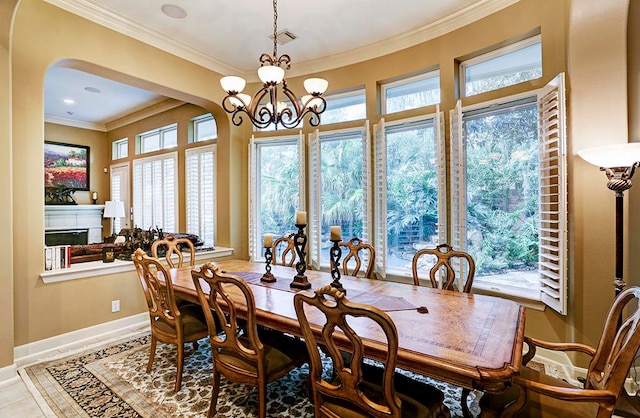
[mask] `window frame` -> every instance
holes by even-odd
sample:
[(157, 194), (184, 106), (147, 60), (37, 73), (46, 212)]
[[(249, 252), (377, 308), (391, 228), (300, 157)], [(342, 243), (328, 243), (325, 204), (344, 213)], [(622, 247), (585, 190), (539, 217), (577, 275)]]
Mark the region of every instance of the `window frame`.
[[(146, 154), (163, 150), (177, 148), (178, 144), (178, 123), (172, 123), (161, 127), (147, 131), (136, 135), (136, 154)], [(159, 135), (159, 146), (157, 149), (145, 150), (145, 144), (144, 146), (145, 139), (155, 135)], [(176, 135), (176, 145), (167, 146), (166, 143), (165, 136), (168, 132), (172, 132), (175, 131)]]
[[(420, 74), (411, 76), (394, 81), (380, 84), (381, 112), (383, 115), (394, 114), (405, 111), (422, 108), (439, 104), (441, 100), (440, 79), (440, 69), (435, 69)], [(437, 102), (425, 104), (407, 109), (399, 110), (392, 112), (387, 112), (387, 91), (394, 88), (408, 85), (429, 79), (436, 78), (438, 79), (438, 92), (439, 99)]]
[[(215, 119), (211, 113), (205, 113), (207, 114), (200, 115), (193, 118), (190, 121), (189, 143), (199, 143), (213, 140), (217, 139), (217, 124)], [(208, 121), (212, 122), (214, 127), (212, 136), (203, 138), (198, 138), (198, 128), (200, 124)]]
[[(460, 97), (470, 97), (508, 87), (506, 86), (469, 95), (466, 88), (466, 69), (479, 64), (514, 53), (533, 45), (538, 44), (542, 44), (542, 39), (541, 34), (538, 34), (505, 46), (460, 62), (458, 66), (458, 73)], [(540, 65), (542, 68), (542, 55), (541, 53)], [(541, 76), (535, 79), (541, 78), (543, 75), (541, 72)]]
[[(326, 103), (326, 109), (320, 117), (320, 126), (324, 126), (329, 125), (346, 122), (363, 121), (367, 118), (367, 112), (366, 89), (362, 87), (357, 88), (346, 91), (336, 93), (326, 94), (324, 96)], [(327, 115), (327, 112), (334, 108), (331, 104), (332, 101), (358, 97), (362, 95), (364, 108), (364, 113), (363, 117), (359, 118), (349, 119), (344, 119), (339, 121), (327, 122), (323, 119), (323, 115)]]
[[(126, 137), (118, 140), (112, 141), (112, 160), (124, 159), (128, 157), (128, 137)], [(119, 151), (124, 149), (124, 153), (122, 155)]]

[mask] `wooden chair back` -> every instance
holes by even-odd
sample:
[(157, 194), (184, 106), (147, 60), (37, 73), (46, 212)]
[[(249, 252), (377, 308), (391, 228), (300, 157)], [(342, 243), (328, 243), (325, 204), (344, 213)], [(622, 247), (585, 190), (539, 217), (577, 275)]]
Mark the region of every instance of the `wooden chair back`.
[(296, 260), (297, 254), (295, 250), (294, 242), (294, 238), (295, 234), (291, 232), (291, 234), (277, 238), (274, 242), (272, 247), (272, 251), (273, 257), (272, 264), (276, 265), (277, 264), (288, 266), (293, 266)]
[[(172, 281), (168, 280), (161, 282), (159, 276), (165, 278), (169, 278), (170, 276), (165, 266), (156, 258), (148, 256), (142, 249), (138, 248), (132, 255), (132, 259), (140, 280), (151, 319), (152, 328), (158, 321), (170, 324), (172, 329), (175, 329), (177, 336), (181, 334), (182, 321), (179, 321), (180, 314), (173, 288)], [(166, 326), (161, 328), (166, 331)]]
[[(171, 236), (165, 237), (167, 238), (155, 240), (152, 245), (151, 249), (153, 257), (158, 258), (164, 248), (164, 256), (170, 268), (182, 267), (184, 263), (184, 256), (185, 248), (190, 256), (189, 265), (194, 267), (195, 263), (195, 248), (191, 240), (184, 238), (178, 238)], [(174, 256), (177, 257), (177, 263), (173, 261)]]
[[(263, 353), (264, 347), (258, 335), (255, 301), (252, 291), (243, 279), (235, 275), (224, 273), (211, 263), (206, 263), (191, 272), (193, 281), (210, 331), (210, 338), (214, 367), (231, 380), (257, 384), (261, 379), (265, 379), (264, 373), (259, 372), (265, 370)], [(246, 370), (237, 366), (238, 360), (233, 356), (220, 356), (223, 350), (233, 351), (247, 362), (255, 365), (256, 370)], [(235, 359), (233, 363), (226, 361), (230, 358)], [(217, 318), (217, 325), (213, 315)]]
[[(394, 377), (398, 343), (397, 330), (392, 320), (386, 313), (375, 307), (348, 301), (344, 294), (331, 286), (325, 286), (318, 289), (312, 294), (308, 292), (299, 292), (294, 297), (295, 309), (310, 357), (310, 377), (314, 395), (315, 417), (336, 415), (324, 405), (326, 399), (341, 399), (355, 405), (367, 415), (375, 417), (401, 417), (401, 401), (395, 390)], [(361, 339), (350, 325), (350, 320), (364, 317), (374, 321), (380, 328), (386, 337), (388, 346), (381, 388), (382, 392), (382, 399), (372, 400), (359, 388), (363, 381), (362, 370), (362, 361), (364, 357), (364, 346)], [(333, 362), (336, 379), (328, 381), (324, 378), (321, 358), (318, 349), (318, 344), (322, 345)], [(318, 309), (323, 315), (324, 323), (320, 332), (313, 332), (305, 311), (309, 306)], [(345, 364), (345, 357), (341, 351), (345, 349), (344, 345), (345, 337), (349, 344), (351, 356), (350, 364)], [(314, 323), (320, 323), (318, 319), (314, 319)]]
[[(358, 276), (362, 268), (364, 277), (368, 278), (372, 278), (373, 269), (375, 262), (375, 250), (373, 246), (364, 242), (359, 237), (355, 237), (346, 242), (340, 242), (339, 245), (348, 249), (348, 253), (343, 258), (342, 262), (343, 274), (351, 276)], [(361, 266), (366, 265), (366, 269)]]
[[(423, 261), (428, 257), (436, 259), (429, 271), (429, 276), (432, 287), (448, 290), (457, 290), (466, 293), (470, 293), (475, 273), (475, 263), (472, 257), (466, 252), (454, 250), (449, 244), (441, 244), (434, 248), (427, 248), (418, 250), (412, 259), (412, 268), (414, 285), (420, 285), (419, 278), (419, 272), (421, 269), (421, 264), (431, 265), (431, 263)], [(444, 269), (443, 279), (440, 287), (437, 274)], [(460, 277), (456, 277), (456, 272), (461, 272)]]

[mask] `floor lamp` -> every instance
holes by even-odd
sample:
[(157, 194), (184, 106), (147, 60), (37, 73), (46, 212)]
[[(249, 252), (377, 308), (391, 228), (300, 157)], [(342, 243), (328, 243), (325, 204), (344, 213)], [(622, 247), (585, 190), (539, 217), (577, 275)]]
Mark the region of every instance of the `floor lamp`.
[(115, 226), (114, 218), (120, 218), (125, 217), (124, 202), (122, 201), (105, 201), (105, 204), (103, 216), (105, 218), (111, 218), (111, 228), (112, 236), (116, 235), (114, 230)]
[(624, 234), (623, 223), (623, 192), (631, 188), (632, 184), (631, 179), (633, 176), (636, 168), (640, 166), (640, 143), (628, 143), (613, 145), (596, 147), (583, 150), (577, 152), (579, 156), (589, 163), (599, 167), (601, 171), (604, 171), (608, 179), (607, 187), (615, 193), (616, 209), (615, 276), (613, 283), (616, 296), (625, 289), (626, 284), (623, 278), (623, 238)]

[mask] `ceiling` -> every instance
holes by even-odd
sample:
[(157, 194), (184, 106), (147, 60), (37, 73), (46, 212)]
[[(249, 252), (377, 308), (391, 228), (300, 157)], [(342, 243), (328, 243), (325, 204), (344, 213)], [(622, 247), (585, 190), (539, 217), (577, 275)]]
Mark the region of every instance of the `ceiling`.
[[(296, 39), (278, 47), (278, 55), (287, 54), (293, 59), (288, 75), (297, 75), (326, 70), (387, 54), (425, 41), (472, 22), (518, 1), (512, 0), (326, 0), (321, 3), (296, 0), (281, 0), (278, 4), (278, 31), (287, 30), (295, 35)], [(273, 53), (273, 3), (266, 0), (241, 1), (217, 0), (45, 0), (50, 3), (100, 24), (225, 75), (240, 75), (254, 81), (260, 53)], [(126, 114), (162, 100), (158, 95), (75, 70), (58, 67), (48, 70), (45, 81), (45, 112), (47, 120), (71, 125), (92, 124), (94, 129), (102, 130), (110, 122)], [(170, 17), (162, 11), (164, 5), (186, 15), (181, 18)], [(74, 99), (74, 104), (65, 103), (64, 99)]]

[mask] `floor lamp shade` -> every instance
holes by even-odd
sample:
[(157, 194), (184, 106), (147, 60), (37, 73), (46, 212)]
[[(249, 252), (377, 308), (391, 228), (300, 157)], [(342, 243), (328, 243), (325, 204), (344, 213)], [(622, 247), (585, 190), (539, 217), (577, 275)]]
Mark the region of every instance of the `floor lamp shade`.
[(615, 248), (616, 252), (615, 263), (615, 277), (613, 283), (616, 296), (625, 289), (626, 284), (623, 278), (623, 245), (624, 241), (623, 212), (623, 192), (632, 186), (631, 179), (636, 169), (640, 164), (640, 143), (627, 143), (596, 147), (578, 151), (578, 155), (589, 163), (599, 167), (601, 171), (604, 171), (608, 179), (607, 188), (615, 192), (616, 206), (616, 233)]
[(103, 216), (105, 218), (112, 218), (112, 234), (114, 234), (113, 228), (114, 228), (113, 222), (114, 218), (121, 218), (125, 217), (125, 210), (123, 201), (105, 201), (105, 206)]

